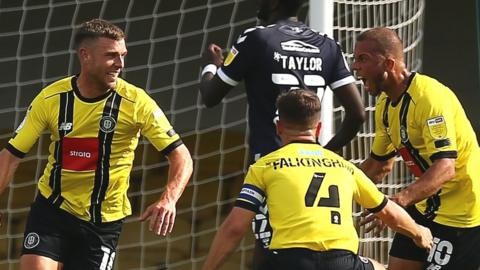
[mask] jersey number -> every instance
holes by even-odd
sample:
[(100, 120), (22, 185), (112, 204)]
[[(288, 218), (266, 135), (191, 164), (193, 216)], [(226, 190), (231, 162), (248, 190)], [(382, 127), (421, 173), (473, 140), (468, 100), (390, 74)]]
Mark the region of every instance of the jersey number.
[[(272, 76), (272, 82), (277, 85), (282, 86), (290, 86), (289, 90), (299, 89), (301, 85), (297, 77), (292, 74), (288, 73), (273, 73)], [(322, 76), (318, 75), (310, 75), (306, 74), (308, 75), (304, 75), (303, 82), (305, 86), (310, 87), (317, 87), (317, 95), (321, 101), (325, 90), (325, 80)], [(275, 124), (278, 120), (278, 110), (276, 110), (275, 115), (273, 121)]]
[[(318, 194), (323, 181), (325, 177), (325, 173), (314, 173), (311, 181), (307, 191), (305, 195), (305, 207), (312, 207)], [(334, 207), (339, 208), (340, 206), (338, 187), (337, 185), (330, 185), (328, 188), (329, 197), (321, 197), (317, 206), (320, 207)]]

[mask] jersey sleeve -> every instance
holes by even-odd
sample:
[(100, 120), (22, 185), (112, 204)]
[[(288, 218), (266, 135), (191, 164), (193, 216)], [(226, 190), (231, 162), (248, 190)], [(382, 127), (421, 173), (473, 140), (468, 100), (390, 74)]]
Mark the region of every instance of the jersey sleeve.
[(26, 153), (28, 153), (31, 148), (36, 142), (41, 134), (48, 126), (48, 118), (47, 113), (48, 109), (46, 105), (45, 98), (42, 91), (40, 94), (36, 96), (29, 107), (23, 120), (17, 128), (14, 137), (10, 139), (6, 147), (12, 154), (20, 158), (24, 157)]
[(358, 203), (363, 207), (367, 209), (372, 213), (375, 213), (380, 211), (384, 208), (388, 201), (387, 197), (381, 192), (378, 189), (372, 181), (359, 169), (355, 167), (354, 170), (355, 187), (354, 194), (354, 200)]
[(231, 86), (235, 86), (242, 80), (254, 61), (256, 52), (261, 45), (256, 37), (256, 32), (258, 28), (251, 28), (244, 31), (244, 32), (237, 40), (230, 50), (222, 66), (217, 72), (220, 79)]
[(180, 138), (180, 137), (175, 131), (169, 122), (165, 114), (153, 99), (145, 93), (141, 98), (140, 102), (138, 102), (139, 106), (137, 118), (140, 122), (140, 128), (141, 134), (147, 138), (157, 150), (161, 151), (164, 155), (168, 155), (170, 152), (183, 143)]
[(395, 156), (397, 153), (387, 132), (386, 127), (384, 121), (384, 112), (386, 108), (387, 104), (386, 100), (386, 96), (382, 93), (377, 102), (375, 112), (375, 135), (371, 149), (371, 157), (376, 160), (382, 161), (387, 160)]
[(339, 44), (333, 41), (335, 47), (336, 59), (333, 66), (332, 79), (329, 85), (332, 90), (338, 88), (347, 84), (354, 83), (356, 79), (352, 75), (345, 58), (345, 56)]
[(244, 183), (241, 190), (239, 195), (235, 203), (235, 206), (243, 208), (252, 211), (256, 212), (266, 199), (265, 192), (265, 187), (261, 177), (261, 167), (253, 165), (251, 165), (245, 178)]
[(457, 158), (457, 153), (455, 120), (455, 111), (457, 107), (452, 105), (452, 99), (443, 97), (439, 98), (426, 95), (419, 102), (421, 105), (415, 112), (416, 123), (419, 123), (422, 133), (426, 150), (426, 156), (428, 156), (432, 162), (437, 159), (444, 158)]

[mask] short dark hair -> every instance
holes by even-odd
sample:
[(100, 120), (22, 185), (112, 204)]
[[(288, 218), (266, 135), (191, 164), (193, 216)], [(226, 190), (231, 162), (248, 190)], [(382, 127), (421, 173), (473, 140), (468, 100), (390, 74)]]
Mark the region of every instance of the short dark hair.
[(279, 0), (279, 2), (287, 13), (287, 15), (292, 16), (296, 16), (300, 8), (304, 1), (305, 0)]
[(356, 41), (371, 41), (375, 43), (375, 51), (384, 56), (388, 56), (390, 55), (398, 59), (403, 61), (403, 42), (395, 31), (391, 29), (384, 27), (376, 27), (362, 32), (358, 37), (357, 35)]
[(105, 20), (99, 19), (92, 19), (81, 24), (77, 30), (74, 37), (74, 49), (78, 49), (82, 42), (88, 39), (95, 39), (101, 37), (109, 38), (114, 40), (118, 40), (125, 39), (126, 36), (122, 29), (115, 25)]
[(276, 107), (277, 105), (280, 120), (299, 130), (309, 129), (320, 120), (321, 103), (317, 95), (312, 91), (301, 89), (295, 89), (282, 94), (277, 98)]

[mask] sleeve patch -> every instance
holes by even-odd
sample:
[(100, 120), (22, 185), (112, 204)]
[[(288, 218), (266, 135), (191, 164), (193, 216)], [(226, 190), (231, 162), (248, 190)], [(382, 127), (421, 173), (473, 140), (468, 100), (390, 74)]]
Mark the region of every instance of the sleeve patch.
[(436, 140), (434, 143), (435, 147), (438, 148), (446, 147), (451, 145), (450, 139), (446, 138), (448, 139)]
[(231, 64), (239, 52), (238, 51), (235, 47), (232, 47), (226, 58), (224, 62), (224, 66), (227, 66)]
[(177, 134), (174, 129), (171, 129), (167, 131), (167, 135), (170, 137), (172, 137), (176, 135)]
[(432, 118), (427, 120), (427, 125), (431, 136), (435, 139), (443, 139), (446, 137), (447, 133), (447, 129), (446, 122), (443, 116), (437, 116), (439, 117)]
[(153, 112), (154, 119), (155, 118), (157, 120), (161, 118), (164, 114), (162, 110), (160, 109), (156, 110)]

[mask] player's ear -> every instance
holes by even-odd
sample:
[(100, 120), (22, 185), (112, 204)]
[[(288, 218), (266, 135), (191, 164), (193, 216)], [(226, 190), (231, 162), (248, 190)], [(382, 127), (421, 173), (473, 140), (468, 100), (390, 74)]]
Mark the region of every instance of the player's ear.
[(89, 52), (86, 47), (81, 47), (79, 48), (78, 48), (77, 52), (80, 62), (83, 63), (87, 61), (88, 61), (89, 57), (90, 57)]
[(315, 138), (319, 138), (320, 134), (321, 126), (321, 122), (319, 121), (316, 126), (315, 131)]
[(394, 59), (395, 58), (387, 57), (384, 63), (386, 70), (391, 71), (393, 71), (395, 67), (396, 64), (396, 60)]
[(279, 135), (280, 136), (283, 132), (285, 128), (284, 124), (281, 120), (277, 120), (276, 123), (275, 128), (276, 126), (276, 131), (277, 135)]

